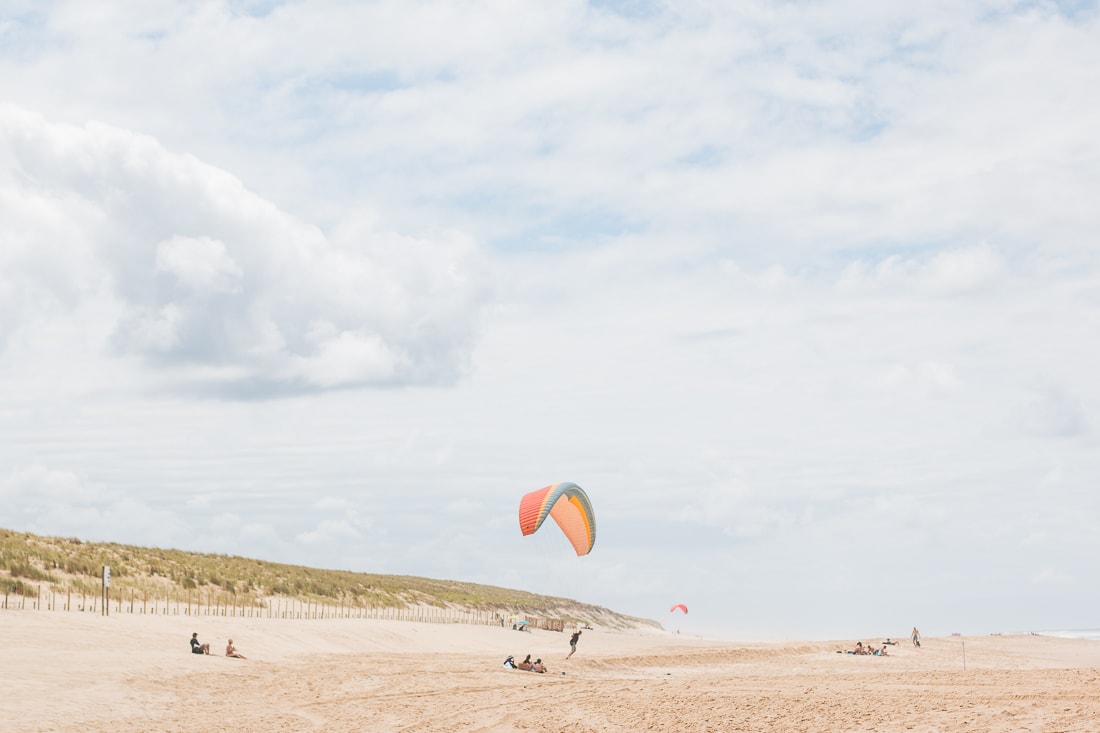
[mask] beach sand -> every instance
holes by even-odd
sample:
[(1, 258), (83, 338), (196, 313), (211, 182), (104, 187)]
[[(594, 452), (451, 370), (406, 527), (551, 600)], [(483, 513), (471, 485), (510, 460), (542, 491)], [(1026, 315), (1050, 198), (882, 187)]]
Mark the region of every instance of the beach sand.
[[(105, 617), (85, 613), (0, 610), (0, 634), (6, 651), (0, 669), (0, 729), (8, 732), (253, 731), (895, 731), (1043, 732), (1100, 730), (1100, 643), (1031, 635), (927, 638), (918, 650), (905, 638), (884, 657), (837, 654), (858, 641), (746, 643), (716, 641), (651, 631), (585, 630), (574, 658), (567, 660), (569, 634), (549, 631), (517, 632), (509, 628), (355, 619), (303, 621), (119, 614)], [(529, 653), (550, 665), (548, 675), (502, 668), (509, 653), (520, 659)], [(188, 653), (191, 632), (212, 645), (212, 657)], [(249, 659), (223, 657), (228, 637)]]

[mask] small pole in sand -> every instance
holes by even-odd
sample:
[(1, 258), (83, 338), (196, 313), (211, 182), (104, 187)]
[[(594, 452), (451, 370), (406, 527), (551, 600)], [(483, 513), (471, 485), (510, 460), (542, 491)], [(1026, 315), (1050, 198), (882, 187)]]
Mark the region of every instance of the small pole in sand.
[(103, 600), (102, 609), (102, 615), (109, 616), (109, 599), (110, 577), (110, 567), (105, 565), (102, 571)]
[(966, 668), (966, 664), (965, 645), (965, 641), (961, 641), (962, 647), (962, 651), (963, 669), (965, 672)]

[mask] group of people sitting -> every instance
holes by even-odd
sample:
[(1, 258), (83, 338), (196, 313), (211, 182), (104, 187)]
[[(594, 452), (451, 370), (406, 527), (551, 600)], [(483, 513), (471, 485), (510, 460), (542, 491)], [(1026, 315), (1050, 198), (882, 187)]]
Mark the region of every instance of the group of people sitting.
[(516, 663), (513, 656), (509, 655), (504, 662), (503, 667), (511, 669), (517, 669), (542, 673), (548, 672), (540, 657), (533, 662), (529, 653), (522, 662)]
[(854, 649), (847, 652), (848, 654), (863, 655), (888, 656), (886, 648), (889, 639), (879, 648), (872, 647), (870, 644), (864, 645), (861, 641), (857, 642)]
[[(199, 641), (197, 631), (192, 636), (190, 642), (192, 654), (211, 654), (209, 643), (203, 643)], [(229, 657), (247, 659), (233, 644), (233, 640), (229, 638), (226, 648), (225, 656)]]

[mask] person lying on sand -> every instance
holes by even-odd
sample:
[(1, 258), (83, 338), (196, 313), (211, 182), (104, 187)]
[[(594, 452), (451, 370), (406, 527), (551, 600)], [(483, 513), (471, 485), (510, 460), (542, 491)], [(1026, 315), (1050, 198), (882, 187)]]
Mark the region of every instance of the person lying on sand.
[(516, 667), (521, 670), (527, 671), (531, 670), (533, 665), (531, 661), (531, 656), (532, 655), (528, 654), (525, 659), (525, 660), (517, 664)]
[(547, 670), (540, 657), (534, 661), (531, 667), (531, 671), (541, 673), (545, 673)]
[(233, 644), (233, 640), (229, 638), (226, 650), (226, 656), (235, 658), (246, 659), (244, 655), (239, 652)]

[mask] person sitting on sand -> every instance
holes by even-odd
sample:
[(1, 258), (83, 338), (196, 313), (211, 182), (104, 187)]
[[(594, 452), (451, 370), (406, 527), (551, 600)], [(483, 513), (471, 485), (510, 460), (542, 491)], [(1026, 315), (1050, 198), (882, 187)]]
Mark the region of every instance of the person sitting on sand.
[(235, 658), (246, 659), (246, 657), (242, 654), (234, 647), (232, 639), (229, 639), (226, 649), (226, 656)]
[(199, 641), (197, 637), (197, 631), (192, 636), (190, 642), (192, 654), (210, 654), (210, 647), (209, 643), (204, 644)]
[(529, 653), (524, 660), (515, 666), (520, 670), (529, 671), (532, 669), (531, 655)]
[(505, 668), (512, 669), (516, 669), (516, 664), (512, 655), (510, 655), (504, 660), (503, 667)]
[(541, 673), (545, 673), (547, 670), (540, 657), (534, 661), (531, 667), (531, 671)]
[(856, 643), (854, 650), (850, 653), (857, 655), (862, 655), (866, 653), (863, 645), (861, 641)]

